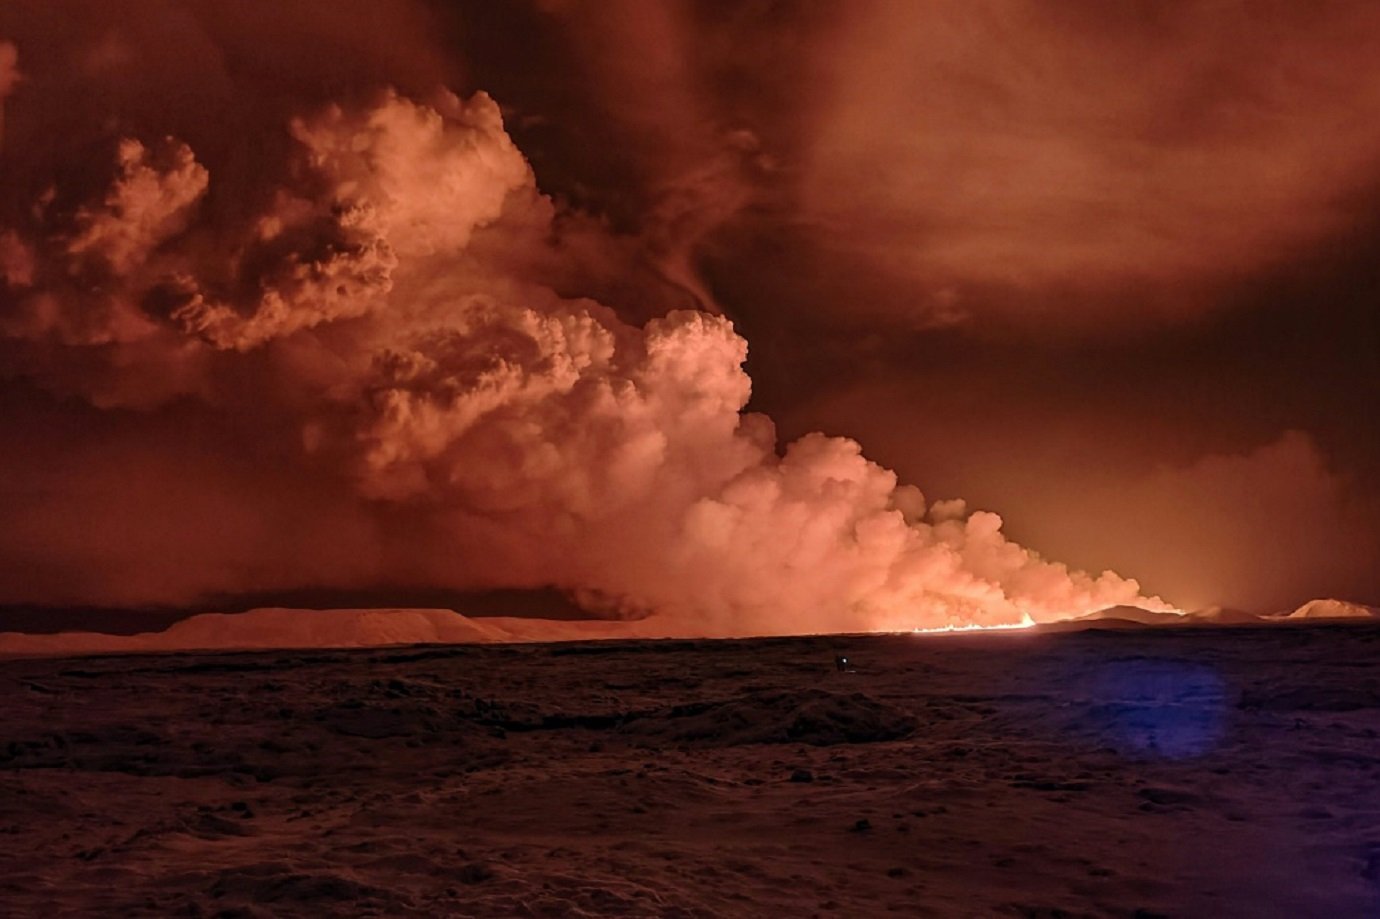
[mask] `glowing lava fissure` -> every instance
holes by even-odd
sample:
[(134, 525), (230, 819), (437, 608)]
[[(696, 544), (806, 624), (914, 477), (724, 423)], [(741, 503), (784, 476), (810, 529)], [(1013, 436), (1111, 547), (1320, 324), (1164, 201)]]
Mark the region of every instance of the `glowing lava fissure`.
[(1015, 623), (982, 625), (983, 624), (971, 624), (956, 625), (951, 623), (942, 626), (930, 627), (916, 627), (910, 630), (910, 634), (945, 634), (996, 631), (1010, 631), (1027, 629), (1038, 625), (1029, 613), (1024, 613), (1021, 620)]

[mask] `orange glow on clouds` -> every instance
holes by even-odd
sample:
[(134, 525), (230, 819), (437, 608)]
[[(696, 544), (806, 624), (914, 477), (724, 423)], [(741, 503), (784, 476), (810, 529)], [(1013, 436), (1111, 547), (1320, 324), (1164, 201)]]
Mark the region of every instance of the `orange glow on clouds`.
[[(1137, 584), (1109, 572), (1093, 577), (1044, 560), (1004, 538), (999, 516), (943, 501), (933, 507), (849, 440), (812, 434), (778, 450), (771, 420), (743, 412), (752, 385), (742, 368), (748, 346), (726, 318), (678, 310), (637, 327), (593, 300), (567, 298), (512, 267), (514, 251), (542, 259), (562, 230), (489, 97), (409, 99), (391, 91), (351, 108), (337, 105), (292, 120), (289, 168), (234, 237), (207, 248), (197, 236), (215, 174), (181, 141), (120, 141), (107, 187), (66, 215), (33, 210), (75, 234), (15, 227), (11, 243), (42, 267), (31, 280), (10, 275), (3, 330), (16, 347), (43, 348), (50, 358), (32, 373), (42, 385), (74, 389), (99, 407), (145, 406), (176, 397), (223, 401), (224, 378), (268, 373), (253, 421), (269, 416), (302, 432), (303, 462), (334, 465), (361, 506), (425, 519), (430, 527), (429, 566), (481, 561), (498, 583), (549, 583), (579, 592), (591, 606), (663, 616), (688, 632), (724, 634), (866, 630), (900, 615), (974, 624), (1083, 611), (1144, 599)], [(114, 358), (100, 373), (76, 376), (95, 346)], [(77, 282), (93, 271), (107, 279), (98, 297)], [(482, 244), (488, 234), (502, 240), (502, 257)], [(152, 376), (168, 388), (161, 395), (142, 381)]]

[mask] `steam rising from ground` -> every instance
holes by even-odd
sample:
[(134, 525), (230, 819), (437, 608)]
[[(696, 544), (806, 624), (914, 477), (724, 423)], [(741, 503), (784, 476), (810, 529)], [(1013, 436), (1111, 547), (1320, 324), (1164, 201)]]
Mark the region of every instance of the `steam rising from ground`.
[[(542, 195), (489, 96), (410, 98), (392, 91), (303, 113), (289, 123), (283, 164), (246, 198), (256, 204), (234, 221), (208, 218), (217, 175), (178, 137), (124, 136), (110, 150), (105, 181), (85, 197), (54, 186), (36, 190), (25, 216), (0, 229), (0, 330), (23, 375), (50, 392), (76, 397), (119, 418), (191, 402), (269, 438), (295, 438), (287, 460), (341, 483), (338, 502), (360, 507), (382, 545), (375, 557), (337, 562), (337, 578), (351, 569), (470, 583), (559, 586), (613, 615), (657, 613), (686, 633), (715, 634), (880, 629), (1046, 621), (1128, 602), (1163, 609), (1131, 580), (1072, 572), (1006, 540), (995, 513), (967, 513), (961, 501), (934, 503), (867, 458), (854, 441), (812, 433), (779, 451), (771, 419), (748, 413), (747, 344), (721, 315), (679, 309), (639, 326), (571, 287), (570, 277), (618, 269), (618, 238)], [(0, 95), (11, 87), (14, 55), (0, 44)], [(253, 585), (251, 566), (200, 588)], [(177, 600), (154, 589), (143, 600)]]

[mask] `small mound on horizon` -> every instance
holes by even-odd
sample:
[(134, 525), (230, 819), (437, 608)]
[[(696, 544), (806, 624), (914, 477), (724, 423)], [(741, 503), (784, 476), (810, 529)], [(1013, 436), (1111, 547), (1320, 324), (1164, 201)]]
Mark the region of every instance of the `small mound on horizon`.
[(1216, 624), (1247, 624), (1260, 623), (1264, 621), (1262, 617), (1244, 610), (1229, 607), (1215, 606), (1210, 606), (1189, 612), (1188, 618), (1196, 622)]
[(1175, 626), (1269, 625), (1285, 622), (1340, 620), (1364, 621), (1380, 619), (1380, 608), (1358, 603), (1333, 599), (1314, 599), (1292, 611), (1265, 616), (1230, 607), (1211, 606), (1183, 613), (1159, 612), (1132, 606), (1117, 606), (1104, 609), (1071, 619), (1042, 624), (1043, 628), (1061, 631), (1084, 629), (1133, 629), (1142, 627)]
[(817, 688), (794, 691), (762, 691), (724, 700), (691, 703), (640, 716), (620, 727), (620, 732), (647, 744), (685, 744), (711, 746), (799, 743), (815, 746), (879, 742), (902, 739), (913, 732), (918, 724), (912, 715), (860, 692), (836, 693)]
[(1187, 621), (1187, 616), (1181, 613), (1153, 611), (1130, 605), (1119, 605), (1095, 611), (1072, 619), (1056, 621), (1055, 625), (1062, 623), (1092, 627), (1108, 628), (1142, 626), (1181, 625)]
[(1380, 609), (1357, 603), (1328, 598), (1312, 600), (1300, 606), (1284, 618), (1291, 620), (1308, 619), (1364, 619), (1380, 617)]

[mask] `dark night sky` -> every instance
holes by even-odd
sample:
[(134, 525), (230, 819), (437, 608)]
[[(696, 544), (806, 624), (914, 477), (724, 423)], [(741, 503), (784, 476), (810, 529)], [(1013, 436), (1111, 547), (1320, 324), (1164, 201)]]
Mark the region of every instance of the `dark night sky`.
[[(611, 421), (584, 447), (591, 416), (540, 401), (552, 369), (510, 333), (421, 304), (478, 292), (551, 316), (553, 298), (588, 297), (613, 310), (621, 349), (647, 320), (687, 306), (725, 315), (748, 342), (753, 410), (774, 418), (780, 445), (813, 431), (856, 438), (868, 456), (926, 494), (1001, 513), (1009, 538), (1079, 569), (1113, 569), (1175, 605), (1280, 609), (1319, 595), (1380, 603), (1380, 321), (1376, 310), (1380, 247), (1380, 11), (1368, 3), (680, 2), (333, 3), (17, 2), (1, 7), (0, 96), (0, 420), (10, 445), (0, 462), (0, 603), (179, 604), (229, 593), (318, 588), (559, 586), (610, 609), (661, 608), (685, 580), (686, 551), (645, 555), (604, 532), (673, 540), (686, 502), (719, 492), (701, 457), (650, 481), (660, 504), (624, 512), (603, 478), (635, 481), (636, 424)], [(465, 186), (473, 230), (438, 229), (444, 174), (405, 160), (386, 180), (351, 161), (349, 133), (385, 88), (485, 133), (473, 144), (507, 199)], [(492, 383), (492, 354), (531, 371), (502, 396), (529, 413), (456, 435), (460, 402)], [(519, 175), (482, 112), (433, 101), (440, 88), (491, 95), (543, 198)], [(416, 200), (384, 215), (391, 238), (342, 203)], [(368, 156), (463, 156), (459, 145), (374, 146)], [(121, 138), (143, 143), (114, 199)], [(379, 131), (423, 138), (403, 105)], [(724, 575), (724, 605), (758, 603)], [(767, 587), (777, 575), (766, 561), (740, 578)], [(465, 333), (437, 345), (442, 318)], [(511, 433), (528, 422), (551, 444)], [(270, 317), (270, 291), (294, 318)]]

